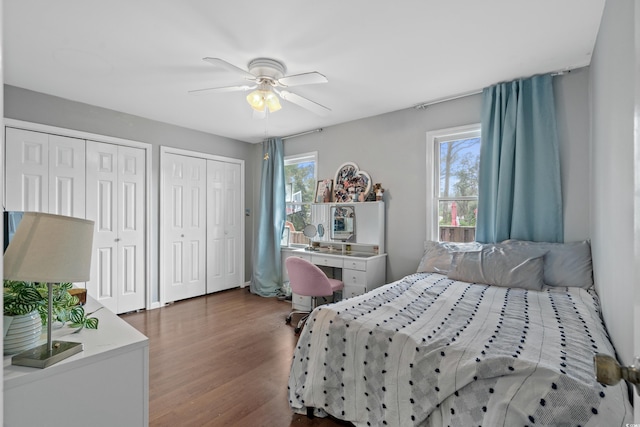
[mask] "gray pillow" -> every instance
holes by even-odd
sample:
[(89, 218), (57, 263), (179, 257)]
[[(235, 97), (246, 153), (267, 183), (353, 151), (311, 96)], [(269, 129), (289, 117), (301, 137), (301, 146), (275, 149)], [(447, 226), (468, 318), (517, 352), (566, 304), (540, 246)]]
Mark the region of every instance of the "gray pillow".
[(427, 241), (424, 253), (416, 272), (431, 272), (446, 275), (449, 271), (452, 259), (451, 253), (461, 251), (477, 251), (481, 249), (482, 245), (476, 242), (463, 243), (445, 242)]
[(508, 240), (501, 243), (514, 247), (536, 251), (543, 250), (547, 252), (544, 261), (544, 280), (547, 285), (561, 287), (572, 286), (587, 289), (593, 285), (593, 277), (591, 251), (589, 241), (585, 241), (566, 243), (530, 242), (531, 241)]
[(495, 245), (483, 245), (482, 251), (470, 252), (454, 252), (450, 271), (448, 275), (450, 279), (473, 283), (479, 283), (507, 287), (521, 288), (531, 290), (541, 290), (544, 285), (544, 252), (528, 250), (524, 251), (518, 248), (497, 244)]

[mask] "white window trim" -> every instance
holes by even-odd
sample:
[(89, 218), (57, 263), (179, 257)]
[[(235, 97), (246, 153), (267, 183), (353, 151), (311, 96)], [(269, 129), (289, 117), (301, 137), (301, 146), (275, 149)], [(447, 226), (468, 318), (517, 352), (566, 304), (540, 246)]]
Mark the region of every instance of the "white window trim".
[(477, 137), (480, 137), (480, 123), (476, 123), (467, 125), (436, 130), (427, 132), (426, 137), (426, 211), (426, 240), (438, 241), (439, 237), (438, 228), (438, 215), (439, 185), (440, 157), (438, 153), (439, 144), (446, 141)]

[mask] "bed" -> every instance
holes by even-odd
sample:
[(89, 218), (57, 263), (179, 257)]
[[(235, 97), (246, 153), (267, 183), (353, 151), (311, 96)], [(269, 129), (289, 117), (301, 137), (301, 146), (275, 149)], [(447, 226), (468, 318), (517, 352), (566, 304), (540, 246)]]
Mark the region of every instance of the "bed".
[(583, 426), (623, 426), (633, 418), (626, 385), (605, 386), (596, 382), (593, 371), (593, 354), (598, 353), (615, 354), (602, 321), (598, 298), (592, 286), (590, 249), (587, 241), (570, 244), (539, 244), (512, 241), (497, 245), (432, 243), (423, 256), (418, 272), (359, 296), (316, 308), (310, 316), (299, 338), (293, 358), (289, 380), (289, 404), (295, 412), (334, 416), (360, 426), (522, 426), (526, 425)]

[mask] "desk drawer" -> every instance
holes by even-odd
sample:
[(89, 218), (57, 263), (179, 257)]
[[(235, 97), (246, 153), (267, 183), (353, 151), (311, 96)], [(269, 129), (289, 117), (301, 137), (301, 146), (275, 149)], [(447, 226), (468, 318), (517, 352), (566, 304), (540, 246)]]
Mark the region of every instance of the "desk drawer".
[(342, 279), (345, 286), (352, 285), (360, 285), (364, 287), (366, 284), (366, 273), (365, 271), (346, 269), (346, 268), (342, 270)]
[(343, 268), (343, 261), (341, 258), (337, 258), (329, 257), (317, 254), (313, 254), (311, 258), (311, 262), (316, 265), (320, 265), (325, 266)]
[(366, 271), (367, 262), (364, 260), (358, 259), (346, 258), (344, 261), (344, 268), (347, 269), (351, 269), (355, 270)]
[(365, 286), (353, 285), (349, 285), (348, 287), (345, 283), (345, 286), (343, 290), (343, 299), (349, 298), (360, 295), (365, 294), (366, 290)]

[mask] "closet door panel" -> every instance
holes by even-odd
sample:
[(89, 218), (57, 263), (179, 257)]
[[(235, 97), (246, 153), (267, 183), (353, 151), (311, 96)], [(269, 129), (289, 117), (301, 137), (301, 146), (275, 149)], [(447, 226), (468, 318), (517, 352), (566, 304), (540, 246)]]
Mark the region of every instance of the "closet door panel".
[(145, 151), (137, 148), (120, 146), (118, 150), (118, 207), (117, 211), (118, 237), (118, 313), (136, 310), (144, 307), (146, 292), (145, 256), (145, 231), (144, 227), (146, 215), (145, 209), (146, 177)]
[(206, 290), (205, 273), (206, 239), (206, 205), (205, 201), (206, 169), (206, 160), (169, 153), (163, 159), (162, 172), (164, 199), (163, 205), (164, 255), (163, 265), (164, 273), (164, 288), (166, 301), (174, 301), (204, 294)]
[(44, 133), (11, 128), (6, 128), (6, 138), (5, 185), (6, 209), (10, 211), (26, 211), (49, 212), (49, 136)]
[(225, 163), (225, 228), (226, 264), (226, 270), (225, 287), (226, 289), (242, 285), (242, 276), (241, 272), (242, 258), (244, 256), (241, 252), (242, 248), (241, 239), (242, 235), (241, 222), (243, 215), (241, 211), (241, 168), (239, 164), (231, 163)]
[(118, 313), (117, 287), (118, 269), (117, 260), (118, 245), (117, 212), (118, 203), (117, 196), (117, 161), (118, 153), (116, 145), (87, 141), (87, 218), (95, 221), (94, 246), (94, 254), (92, 258), (91, 278), (87, 285), (88, 293), (99, 302), (114, 313)]
[(208, 222), (207, 233), (207, 293), (225, 290), (225, 283), (226, 270), (225, 265), (226, 258), (225, 237), (225, 204), (224, 195), (225, 163), (219, 161), (207, 160), (207, 218)]
[(54, 135), (49, 135), (49, 212), (55, 214), (85, 218), (86, 213), (85, 190), (85, 140)]

